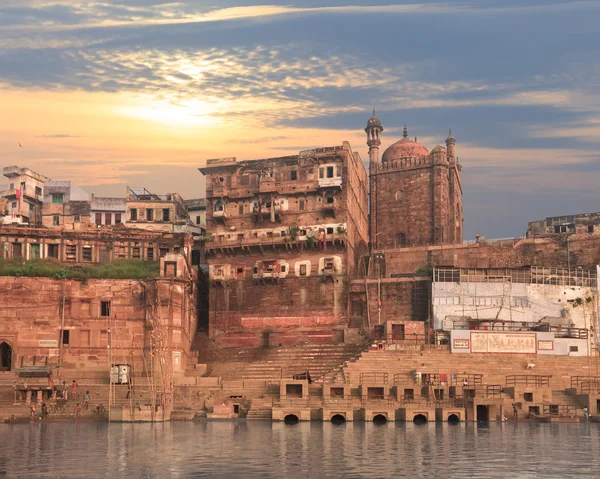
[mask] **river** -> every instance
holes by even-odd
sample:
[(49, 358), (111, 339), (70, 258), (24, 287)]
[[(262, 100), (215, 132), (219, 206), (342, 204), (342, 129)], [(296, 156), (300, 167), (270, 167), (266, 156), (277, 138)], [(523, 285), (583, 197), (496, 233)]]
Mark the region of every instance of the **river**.
[(178, 422), (154, 425), (148, 424), (62, 423), (0, 424), (0, 477), (17, 478), (99, 478), (103, 477), (152, 478), (376, 478), (390, 477), (491, 478), (567, 478), (600, 477), (600, 424), (539, 424), (535, 423), (439, 424), (416, 425), (403, 423), (378, 425), (359, 422), (342, 424), (302, 423), (291, 425), (258, 421), (201, 421), (195, 422)]

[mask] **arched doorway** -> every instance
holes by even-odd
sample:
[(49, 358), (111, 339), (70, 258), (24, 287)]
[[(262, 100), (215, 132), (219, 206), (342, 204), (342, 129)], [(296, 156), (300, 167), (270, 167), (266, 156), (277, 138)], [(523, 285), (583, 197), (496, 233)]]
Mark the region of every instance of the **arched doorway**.
[(413, 423), (416, 424), (420, 425), (425, 424), (428, 422), (427, 416), (426, 416), (423, 414), (416, 414), (413, 419)]
[(0, 371), (10, 371), (12, 368), (12, 357), (13, 353), (12, 346), (6, 342), (2, 342), (0, 345)]
[(343, 415), (339, 414), (334, 414), (331, 419), (331, 423), (336, 424), (341, 424), (345, 423), (346, 419)]
[(456, 414), (450, 414), (448, 417), (447, 422), (451, 424), (458, 424), (460, 421), (460, 419), (458, 415)]
[(297, 415), (293, 414), (289, 414), (284, 417), (284, 423), (287, 424), (297, 424), (299, 421), (299, 419)]
[(387, 421), (387, 419), (385, 415), (381, 414), (378, 414), (373, 417), (373, 423), (379, 425), (385, 424)]

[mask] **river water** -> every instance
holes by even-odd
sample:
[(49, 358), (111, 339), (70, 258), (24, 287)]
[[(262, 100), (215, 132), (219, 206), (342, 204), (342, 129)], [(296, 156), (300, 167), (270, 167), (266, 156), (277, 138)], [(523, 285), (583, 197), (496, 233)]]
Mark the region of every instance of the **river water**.
[(97, 477), (158, 478), (371, 478), (397, 477), (484, 478), (600, 478), (600, 424), (546, 424), (528, 423), (447, 425), (430, 423), (426, 425), (391, 423), (380, 425), (358, 422), (339, 425), (315, 423), (284, 424), (259, 421), (200, 421), (196, 422), (179, 422), (155, 425), (147, 424), (61, 423), (0, 425), (0, 477), (19, 478), (93, 478)]

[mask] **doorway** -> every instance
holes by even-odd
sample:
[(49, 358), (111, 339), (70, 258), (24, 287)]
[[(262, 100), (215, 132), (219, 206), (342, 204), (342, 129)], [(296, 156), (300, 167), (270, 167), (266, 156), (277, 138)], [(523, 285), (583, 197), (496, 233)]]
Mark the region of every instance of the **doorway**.
[(405, 325), (403, 324), (392, 324), (392, 339), (395, 340), (401, 341), (405, 339)]
[(12, 357), (13, 351), (11, 346), (6, 342), (2, 342), (0, 345), (0, 371), (10, 371), (12, 368)]
[(489, 406), (485, 405), (477, 405), (477, 421), (489, 421)]

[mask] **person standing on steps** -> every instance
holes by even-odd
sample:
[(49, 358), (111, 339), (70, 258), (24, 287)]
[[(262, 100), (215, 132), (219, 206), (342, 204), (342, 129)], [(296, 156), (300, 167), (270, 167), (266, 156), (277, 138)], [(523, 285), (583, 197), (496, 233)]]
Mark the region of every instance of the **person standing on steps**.
[(88, 410), (89, 406), (90, 396), (89, 390), (84, 393), (83, 400), (83, 409)]
[(72, 390), (71, 394), (73, 398), (74, 399), (75, 399), (77, 395), (77, 391), (78, 385), (76, 380), (73, 380), (72, 383)]
[(513, 410), (513, 419), (516, 420), (518, 419), (518, 407), (516, 403), (514, 403), (512, 404)]
[(583, 408), (583, 413), (584, 421), (587, 422), (588, 422), (589, 417), (588, 408), (586, 407)]

